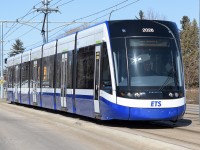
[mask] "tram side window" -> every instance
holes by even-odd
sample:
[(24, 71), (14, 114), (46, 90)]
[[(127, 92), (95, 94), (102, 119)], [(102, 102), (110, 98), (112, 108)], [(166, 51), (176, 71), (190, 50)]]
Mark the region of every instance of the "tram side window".
[(12, 83), (13, 81), (12, 87), (14, 88), (15, 83), (16, 79), (15, 78), (16, 74), (15, 70), (15, 66), (13, 66), (12, 69)]
[(29, 86), (29, 71), (30, 67), (29, 66), (29, 62), (24, 62), (26, 63), (21, 64), (21, 87), (24, 88), (28, 88)]
[(117, 86), (127, 86), (128, 84), (128, 75), (126, 66), (127, 64), (126, 54), (125, 43), (125, 39), (123, 38), (115, 38), (117, 39), (112, 39), (111, 44), (113, 52), (114, 66), (116, 76), (116, 80)]
[(37, 62), (37, 81), (38, 85), (36, 86), (40, 87), (41, 85), (41, 65), (42, 59), (38, 59)]
[(55, 88), (53, 87), (54, 85), (53, 80), (54, 74), (53, 76), (54, 72), (54, 55), (52, 56), (50, 56), (43, 58), (43, 64), (42, 62), (43, 66), (42, 70), (43, 72), (42, 83), (42, 87), (45, 88), (45, 87), (47, 88), (51, 87), (49, 88)]
[(33, 61), (31, 61), (30, 64), (30, 88), (33, 88)]
[(18, 86), (16, 87), (20, 87), (20, 68), (21, 66), (20, 65), (16, 65), (15, 67), (14, 74), (14, 84)]
[(37, 83), (37, 87), (40, 87), (40, 71), (41, 59), (37, 59), (39, 60), (34, 60), (30, 62), (30, 69), (31, 67), (30, 72), (30, 88), (33, 88), (33, 83)]
[(62, 57), (62, 53), (58, 53), (60, 54), (57, 54), (56, 68), (56, 88), (60, 88), (61, 86), (61, 71)]
[(71, 88), (70, 89), (72, 88), (72, 80), (73, 66), (72, 68), (73, 62), (73, 51), (69, 51), (68, 53), (67, 66), (67, 88)]
[(103, 45), (101, 55), (101, 67), (102, 65), (101, 70), (101, 79), (100, 77), (101, 81), (101, 89), (110, 89), (112, 86), (111, 79), (110, 68), (108, 56), (106, 43), (103, 43)]
[(13, 67), (9, 67), (8, 70), (8, 88), (12, 88), (13, 86)]
[(77, 56), (77, 83), (76, 87), (79, 89), (93, 89), (94, 85), (94, 73), (95, 55), (95, 47), (94, 45), (92, 46), (84, 47), (79, 49)]

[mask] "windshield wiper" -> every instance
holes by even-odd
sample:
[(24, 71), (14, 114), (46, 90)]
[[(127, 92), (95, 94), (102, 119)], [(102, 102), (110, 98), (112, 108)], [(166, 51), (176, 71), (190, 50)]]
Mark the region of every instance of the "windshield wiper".
[(172, 71), (168, 73), (168, 76), (164, 83), (161, 85), (158, 91), (162, 91), (166, 85), (170, 84), (168, 83), (172, 77), (172, 76), (176, 77), (176, 73), (173, 69)]

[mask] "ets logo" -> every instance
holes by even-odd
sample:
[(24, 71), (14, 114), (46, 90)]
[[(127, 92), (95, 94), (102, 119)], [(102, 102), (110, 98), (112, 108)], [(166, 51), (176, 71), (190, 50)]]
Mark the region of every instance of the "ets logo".
[(151, 101), (151, 107), (161, 107), (162, 106), (161, 101)]

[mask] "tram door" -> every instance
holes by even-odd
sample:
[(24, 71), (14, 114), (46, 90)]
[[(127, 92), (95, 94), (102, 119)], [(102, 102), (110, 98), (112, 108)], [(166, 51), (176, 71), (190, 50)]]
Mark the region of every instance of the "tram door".
[(15, 77), (14, 90), (15, 91), (14, 98), (17, 103), (18, 99), (18, 90), (19, 82), (18, 79), (19, 79), (18, 75), (19, 77), (18, 72), (18, 68), (19, 70), (18, 66), (19, 65), (15, 66)]
[(95, 72), (94, 79), (94, 109), (96, 114), (99, 114), (100, 113), (99, 102), (99, 95), (100, 79), (100, 55), (101, 45), (97, 45), (95, 48), (95, 70), (94, 74)]
[(32, 93), (33, 99), (33, 104), (35, 104), (36, 106), (37, 102), (37, 97), (36, 99), (37, 92), (37, 88), (38, 78), (37, 71), (38, 73), (37, 67), (38, 69), (37, 65), (37, 61), (34, 61), (33, 68), (33, 89)]
[(67, 108), (66, 99), (66, 93), (67, 87), (66, 89), (67, 85), (67, 58), (68, 60), (67, 55), (67, 53), (63, 54), (62, 53), (62, 58), (61, 73), (61, 109), (65, 109)]

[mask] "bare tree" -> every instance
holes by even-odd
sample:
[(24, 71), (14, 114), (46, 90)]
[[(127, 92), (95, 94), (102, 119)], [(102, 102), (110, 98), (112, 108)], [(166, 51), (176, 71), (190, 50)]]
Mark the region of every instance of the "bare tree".
[(151, 9), (150, 8), (147, 12), (147, 14), (145, 19), (152, 20), (166, 20), (166, 17), (162, 15), (157, 12), (156, 12)]

